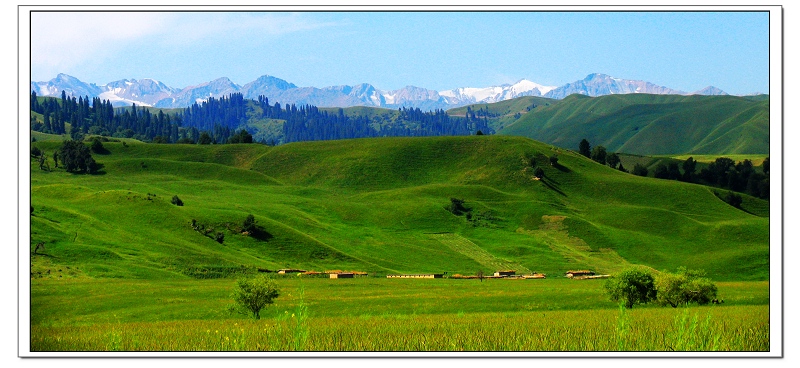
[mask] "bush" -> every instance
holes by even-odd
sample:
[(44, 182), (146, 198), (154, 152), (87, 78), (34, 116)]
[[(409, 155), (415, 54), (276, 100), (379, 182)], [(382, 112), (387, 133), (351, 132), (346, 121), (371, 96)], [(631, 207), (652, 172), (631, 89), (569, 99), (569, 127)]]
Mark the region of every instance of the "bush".
[(246, 218), (243, 223), (242, 230), (249, 233), (253, 233), (256, 229), (255, 219), (253, 215), (249, 214)]
[(725, 202), (726, 202), (732, 206), (738, 208), (740, 208), (742, 202), (742, 198), (741, 195), (735, 194), (734, 193), (729, 191), (724, 198)]
[(197, 143), (202, 145), (211, 144), (213, 141), (212, 137), (206, 132), (204, 130), (200, 135)]
[(93, 137), (90, 144), (90, 150), (94, 153), (100, 154), (104, 154), (108, 152), (103, 145), (101, 139), (98, 137)]
[(464, 206), (464, 202), (466, 202), (462, 199), (454, 198), (450, 198), (451, 203), (450, 204), (447, 208), (447, 210), (455, 215), (459, 216), (460, 215), (467, 212), (470, 212), (470, 209), (469, 209)]
[(224, 233), (220, 232), (217, 232), (215, 236), (215, 240), (219, 243), (222, 244), (224, 241)]
[(260, 311), (268, 305), (273, 303), (275, 299), (279, 296), (279, 290), (277, 284), (271, 279), (265, 275), (260, 275), (250, 278), (242, 278), (237, 280), (237, 286), (232, 295), (233, 300), (239, 308), (251, 314), (256, 319), (260, 319)]
[(648, 169), (642, 165), (638, 163), (637, 162), (634, 166), (632, 173), (635, 175), (640, 176), (646, 177), (648, 174)]
[(184, 204), (182, 200), (176, 195), (175, 194), (172, 198), (171, 203), (178, 206), (183, 206)]
[(639, 267), (625, 269), (605, 282), (604, 286), (612, 301), (623, 302), (626, 308), (631, 308), (636, 304), (644, 304), (656, 299), (655, 279), (649, 270)]
[(691, 303), (696, 303), (702, 305), (708, 304), (717, 297), (717, 286), (709, 279), (704, 277), (705, 273), (701, 270), (688, 270), (684, 267), (680, 267), (675, 274), (663, 272), (656, 277), (657, 302), (662, 305), (669, 305), (674, 308)]

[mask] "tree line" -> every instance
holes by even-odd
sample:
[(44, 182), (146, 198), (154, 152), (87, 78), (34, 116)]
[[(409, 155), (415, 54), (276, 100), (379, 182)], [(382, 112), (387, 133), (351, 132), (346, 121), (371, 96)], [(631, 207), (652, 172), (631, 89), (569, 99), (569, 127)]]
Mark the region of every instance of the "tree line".
[[(196, 143), (201, 144), (252, 143), (252, 133), (239, 128), (253, 118), (284, 120), (282, 142), (260, 142), (265, 143), (285, 143), (301, 141), (393, 136), (467, 135), (478, 133), (489, 134), (494, 132), (488, 125), (488, 120), (471, 114), (464, 118), (451, 117), (442, 110), (424, 112), (419, 109), (400, 108), (397, 112), (397, 116), (387, 123), (365, 116), (346, 116), (342, 108), (335, 112), (330, 112), (311, 105), (297, 106), (293, 104), (282, 106), (279, 102), (272, 105), (267, 97), (260, 95), (256, 101), (244, 99), (240, 92), (195, 103), (181, 111), (165, 114), (161, 109), (156, 113), (133, 104), (130, 108), (114, 109), (110, 101), (86, 97), (68, 97), (63, 90), (60, 99), (39, 99), (32, 90), (30, 103), (31, 111), (43, 115), (42, 122), (31, 116), (31, 129), (50, 134), (68, 134), (67, 123), (72, 127), (69, 132), (72, 139), (79, 140), (85, 135), (98, 135), (122, 138), (132, 138), (153, 143)], [(254, 105), (262, 110), (259, 115)]]
[(344, 114), (344, 110), (340, 108), (334, 113), (329, 112), (312, 105), (305, 105), (298, 107), (293, 104), (283, 107), (277, 102), (272, 107), (267, 97), (259, 96), (257, 101), (262, 111), (262, 118), (286, 120), (283, 126), (283, 137), (284, 143), (301, 141), (377, 137), (464, 135), (474, 134), (479, 131), (485, 134), (493, 133), (486, 119), (472, 118), (458, 118), (447, 115), (444, 110), (438, 109), (434, 111), (424, 112), (418, 108), (399, 108), (397, 119), (386, 124), (380, 124), (376, 121), (366, 116), (360, 115), (352, 117)]
[(70, 136), (73, 140), (80, 140), (86, 135), (98, 135), (122, 138), (133, 138), (145, 141), (163, 141), (173, 143), (186, 136), (187, 130), (180, 130), (181, 122), (181, 115), (165, 114), (160, 110), (156, 115), (146, 109), (134, 106), (121, 110), (115, 110), (109, 100), (102, 100), (96, 97), (91, 100), (87, 97), (68, 97), (62, 90), (61, 99), (47, 98), (40, 101), (32, 90), (30, 103), (31, 111), (42, 115), (44, 121), (40, 122), (31, 117), (31, 129), (39, 132), (62, 135), (67, 133), (66, 124), (70, 124), (71, 128), (69, 132)]
[[(769, 200), (769, 156), (764, 160), (761, 171), (757, 170), (751, 160), (746, 159), (737, 163), (728, 157), (720, 157), (698, 172), (697, 167), (697, 161), (690, 157), (679, 164), (676, 160), (668, 163), (660, 163), (654, 168), (653, 177), (660, 179), (675, 180), (712, 186), (737, 192), (746, 193), (754, 197)], [(588, 140), (584, 139), (579, 144), (579, 153), (597, 162), (625, 172), (630, 172), (623, 167), (617, 153), (607, 153), (605, 147), (599, 145), (592, 148)], [(636, 162), (631, 172), (635, 175), (648, 176), (650, 170)]]

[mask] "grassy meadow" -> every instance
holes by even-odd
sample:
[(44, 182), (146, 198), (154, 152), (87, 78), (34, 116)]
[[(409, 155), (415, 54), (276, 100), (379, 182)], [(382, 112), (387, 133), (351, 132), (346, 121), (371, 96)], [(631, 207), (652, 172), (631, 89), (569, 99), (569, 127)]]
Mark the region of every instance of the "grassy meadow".
[(736, 96), (662, 95), (640, 94), (635, 93), (594, 97), (573, 94), (549, 106), (542, 106), (531, 111), (505, 127), (499, 134), (526, 136), (537, 140), (572, 149), (577, 149), (579, 142), (585, 138), (594, 146), (601, 145), (614, 152), (643, 155), (678, 155), (686, 153), (700, 155), (767, 154), (769, 150), (769, 96), (756, 99)]
[[(61, 142), (43, 135), (33, 144), (51, 158), (49, 173), (31, 160), (31, 254), (38, 243), (44, 247), (30, 257), (31, 351), (564, 351), (665, 351), (682, 350), (769, 351), (769, 223), (768, 202), (742, 194), (746, 212), (727, 205), (705, 186), (633, 176), (600, 165), (573, 152), (520, 137), (494, 136), (370, 139), (296, 143), (272, 147), (260, 145), (158, 145), (133, 141), (103, 143), (109, 153), (93, 155), (102, 167), (98, 175), (77, 175), (53, 167), (52, 154)], [(609, 275), (633, 264), (670, 272), (681, 266), (704, 270), (719, 286), (724, 305), (678, 309), (649, 306), (621, 312), (604, 294), (601, 280), (567, 280), (563, 275), (569, 269), (589, 269)], [(370, 277), (341, 280), (276, 275), (282, 294), (258, 321), (228, 312), (235, 277), (283, 268), (365, 271)], [(387, 273), (490, 274), (501, 268), (548, 274), (545, 280), (386, 280)], [(452, 198), (463, 199), (469, 215), (456, 215), (447, 210)], [(251, 213), (260, 231), (243, 235), (242, 222)], [(546, 172), (541, 180), (534, 179), (532, 161)], [(550, 165), (549, 156), (558, 156), (558, 165)], [(222, 244), (214, 239), (216, 232), (225, 236)], [(208, 233), (193, 229), (192, 223), (201, 225)], [(178, 195), (184, 206), (170, 203)]]
[(769, 351), (768, 286), (767, 282), (722, 282), (719, 293), (727, 300), (724, 306), (681, 308), (646, 307), (623, 311), (607, 299), (602, 289), (602, 280), (456, 280), (452, 279), (404, 280), (369, 278), (334, 280), (291, 276), (276, 278), (284, 293), (258, 320), (227, 312), (233, 282), (225, 279), (196, 281), (106, 280), (51, 280), (33, 285), (31, 342), (33, 351), (482, 351)]

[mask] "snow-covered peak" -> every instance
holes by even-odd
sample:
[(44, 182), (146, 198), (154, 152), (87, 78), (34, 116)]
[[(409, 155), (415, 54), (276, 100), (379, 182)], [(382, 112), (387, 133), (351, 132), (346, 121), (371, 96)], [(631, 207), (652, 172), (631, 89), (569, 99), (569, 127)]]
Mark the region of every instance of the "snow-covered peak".
[(471, 103), (491, 103), (524, 96), (540, 96), (557, 87), (544, 86), (526, 79), (523, 79), (512, 85), (505, 84), (505, 85), (486, 87), (482, 88), (464, 87), (440, 92), (440, 95), (447, 97), (450, 103), (468, 104)]

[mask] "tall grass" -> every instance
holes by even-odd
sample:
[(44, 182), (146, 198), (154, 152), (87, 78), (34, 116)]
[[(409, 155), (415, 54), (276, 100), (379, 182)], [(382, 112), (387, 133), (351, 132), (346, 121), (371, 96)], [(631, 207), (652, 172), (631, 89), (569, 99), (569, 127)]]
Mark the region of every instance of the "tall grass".
[(570, 351), (769, 351), (769, 320), (766, 306), (738, 306), (684, 310), (665, 308), (647, 308), (630, 310), (558, 311), (506, 313), (466, 313), (435, 315), (392, 315), (307, 318), (307, 308), (283, 311), (284, 316), (259, 320), (229, 320), (99, 324), (90, 326), (32, 327), (32, 351), (111, 351), (161, 351), (468, 351), (522, 351), (535, 352)]

